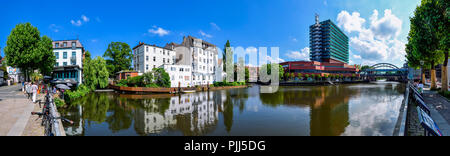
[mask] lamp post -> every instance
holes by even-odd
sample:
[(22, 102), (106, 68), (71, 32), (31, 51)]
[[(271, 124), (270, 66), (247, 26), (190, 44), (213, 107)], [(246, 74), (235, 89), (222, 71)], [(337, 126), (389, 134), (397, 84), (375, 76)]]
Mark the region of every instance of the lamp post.
[(421, 69), (421, 74), (422, 84), (425, 84), (425, 75), (423, 67), (424, 63), (424, 61), (422, 60), (420, 61)]

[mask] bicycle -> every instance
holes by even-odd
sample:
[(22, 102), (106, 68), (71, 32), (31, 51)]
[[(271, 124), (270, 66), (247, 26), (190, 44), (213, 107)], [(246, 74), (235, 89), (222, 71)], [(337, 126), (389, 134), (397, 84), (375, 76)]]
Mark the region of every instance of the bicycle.
[[(46, 95), (44, 99), (44, 105), (42, 109), (42, 112), (31, 112), (32, 115), (40, 115), (38, 116), (43, 118), (42, 119), (41, 126), (44, 126), (44, 135), (47, 136), (54, 136), (53, 127), (54, 122), (57, 122), (58, 119), (60, 119), (71, 124), (73, 124), (73, 121), (67, 119), (62, 117), (54, 117), (52, 113), (51, 114), (52, 106), (54, 106), (55, 105), (51, 105), (51, 97), (53, 96), (50, 96), (51, 91), (49, 89), (49, 83), (52, 78), (48, 76), (45, 76), (44, 78), (44, 82), (47, 87), (46, 86), (47, 91)], [(39, 101), (39, 104), (41, 108), (41, 101)]]

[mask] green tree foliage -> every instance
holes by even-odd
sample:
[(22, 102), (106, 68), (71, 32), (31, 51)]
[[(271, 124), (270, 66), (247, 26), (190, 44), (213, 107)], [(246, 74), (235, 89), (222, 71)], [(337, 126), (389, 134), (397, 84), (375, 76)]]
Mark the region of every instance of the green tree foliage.
[(84, 69), (84, 82), (86, 86), (93, 90), (100, 88), (104, 88), (108, 86), (108, 84), (109, 72), (107, 68), (106, 62), (102, 57), (98, 57), (92, 60), (85, 60)]
[(228, 39), (224, 47), (223, 54), (223, 62), (222, 60), (223, 64), (223, 71), (226, 72), (227, 55), (227, 51), (229, 51), (229, 54), (228, 55), (232, 58), (228, 58), (232, 60), (233, 60), (233, 51), (231, 49), (231, 45), (229, 40)]
[(7, 41), (7, 45), (4, 50), (7, 58), (7, 65), (19, 68), (23, 72), (25, 73), (25, 77), (29, 80), (30, 72), (38, 69), (44, 74), (49, 74), (51, 71), (56, 61), (52, 51), (52, 40), (45, 36), (41, 38), (39, 30), (35, 27), (28, 23), (22, 23), (24, 24), (19, 24), (13, 29), (8, 37)]
[(43, 36), (39, 44), (39, 51), (38, 51), (42, 61), (39, 65), (38, 67), (41, 74), (46, 75), (51, 75), (55, 62), (56, 62), (56, 58), (53, 52), (52, 40), (48, 37), (47, 36)]
[[(414, 16), (410, 19), (411, 23), (411, 26), (408, 38), (408, 43), (405, 50), (407, 52), (407, 56), (408, 64), (413, 67), (417, 67), (417, 61), (424, 61), (428, 65), (431, 70), (431, 89), (436, 88), (436, 75), (435, 66), (438, 64), (443, 62), (444, 58), (444, 53), (439, 47), (441, 43), (446, 41), (441, 42), (440, 38), (445, 38), (448, 34), (443, 35), (440, 31), (444, 30), (448, 26), (441, 25), (445, 19), (444, 11), (440, 11), (438, 3), (438, 0), (422, 0), (421, 5), (417, 7), (414, 12)], [(441, 4), (444, 6), (448, 6), (448, 4)], [(444, 10), (448, 10), (447, 8)]]
[(112, 76), (116, 73), (123, 70), (130, 70), (131, 68), (132, 57), (133, 57), (132, 51), (130, 47), (127, 43), (119, 42), (111, 42), (108, 46), (108, 47), (103, 56), (104, 57), (106, 58), (106, 62), (108, 70), (112, 73), (111, 76)]
[[(260, 71), (264, 72), (265, 71), (266, 71), (268, 75), (267, 76), (271, 77), (271, 73), (273, 65), (274, 66), (278, 66), (279, 71), (278, 72), (279, 79), (283, 78), (284, 70), (284, 68), (279, 64), (273, 63), (271, 64), (264, 64), (260, 67)], [(259, 75), (262, 76), (264, 75)]]
[(171, 83), (169, 74), (162, 68), (155, 68), (153, 72), (154, 78), (154, 82), (159, 86), (169, 88), (171, 87)]

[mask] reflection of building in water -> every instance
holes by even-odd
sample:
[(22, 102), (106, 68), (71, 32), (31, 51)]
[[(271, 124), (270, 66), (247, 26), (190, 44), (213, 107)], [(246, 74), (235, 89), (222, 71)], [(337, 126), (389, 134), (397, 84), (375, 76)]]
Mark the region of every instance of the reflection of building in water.
[(356, 94), (352, 90), (348, 89), (344, 89), (336, 87), (330, 87), (326, 88), (322, 87), (318, 89), (319, 93), (315, 96), (315, 100), (311, 100), (310, 107), (311, 110), (310, 115), (310, 136), (336, 136), (341, 135), (349, 124), (349, 103), (350, 95)]
[[(73, 125), (69, 126), (65, 126), (65, 131), (66, 135), (71, 136), (82, 136), (82, 135), (84, 131), (83, 126), (84, 120), (82, 118), (82, 110), (81, 105), (76, 106), (78, 107), (77, 112), (73, 113), (68, 112), (67, 116), (73, 116), (75, 120)], [(76, 121), (77, 120), (79, 121)]]
[(201, 93), (189, 94), (184, 94), (179, 96), (171, 97), (170, 100), (169, 108), (165, 110), (160, 107), (165, 107), (164, 105), (160, 105), (155, 101), (156, 99), (146, 100), (145, 107), (149, 109), (137, 110), (135, 124), (135, 128), (138, 133), (142, 135), (159, 133), (166, 128), (169, 130), (174, 129), (178, 129), (182, 131), (184, 135), (194, 135), (203, 134), (204, 131), (213, 127), (217, 124), (218, 113), (218, 109), (222, 107), (221, 101), (217, 101), (216, 97), (223, 100), (224, 96), (218, 96), (216, 92), (199, 92)]

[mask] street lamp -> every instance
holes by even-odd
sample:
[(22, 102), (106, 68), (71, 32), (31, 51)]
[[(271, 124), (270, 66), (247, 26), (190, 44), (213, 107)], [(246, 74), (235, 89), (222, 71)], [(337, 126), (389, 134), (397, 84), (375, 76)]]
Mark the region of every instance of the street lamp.
[(422, 60), (420, 60), (421, 68), (421, 74), (422, 84), (425, 84), (425, 78), (424, 80), (425, 75), (423, 67), (424, 63), (424, 61)]

